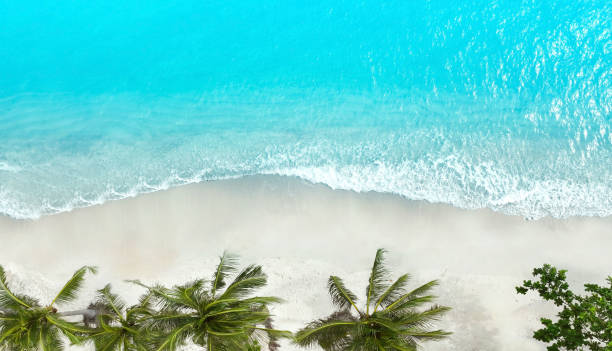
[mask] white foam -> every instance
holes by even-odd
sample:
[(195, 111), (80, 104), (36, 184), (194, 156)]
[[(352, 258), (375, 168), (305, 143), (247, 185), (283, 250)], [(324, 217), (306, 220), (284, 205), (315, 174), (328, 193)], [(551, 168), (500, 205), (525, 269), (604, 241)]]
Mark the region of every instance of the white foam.
[[(331, 166), (311, 167), (281, 168), (266, 170), (253, 174), (295, 176), (311, 182), (324, 184), (332, 188), (362, 192), (370, 191), (397, 194), (411, 200), (422, 200), (434, 203), (445, 203), (468, 209), (488, 208), (507, 214), (536, 219), (548, 216), (559, 218), (565, 218), (575, 216), (612, 216), (612, 186), (604, 184), (582, 184), (564, 180), (544, 181), (530, 179), (528, 184), (519, 176), (514, 176), (485, 164), (469, 168), (457, 160), (449, 159), (429, 164), (422, 162), (408, 163), (398, 166), (379, 162), (371, 166), (355, 166), (335, 167)], [(73, 198), (59, 205), (45, 201), (37, 208), (21, 203), (0, 187), (0, 212), (17, 219), (35, 219), (41, 216), (71, 211), (77, 208), (100, 205), (108, 201), (135, 197), (142, 194), (164, 190), (178, 186), (206, 181), (239, 178), (244, 175), (236, 175), (216, 177), (205, 176), (205, 172), (199, 172), (191, 177), (181, 177), (175, 174), (155, 184), (143, 179), (126, 190), (120, 191), (110, 186), (103, 192), (94, 197), (86, 197), (79, 193), (75, 193)], [(445, 165), (447, 172), (443, 173), (436, 169), (441, 164)], [(428, 176), (438, 173), (438, 180)]]
[(280, 169), (267, 174), (273, 174), (299, 177), (314, 183), (321, 183), (329, 186), (333, 189), (351, 190), (361, 192), (369, 191), (398, 194), (411, 200), (423, 200), (435, 203), (446, 203), (465, 209), (489, 208), (507, 214), (536, 219), (548, 216), (559, 218), (565, 218), (575, 216), (612, 216), (612, 187), (604, 184), (577, 184), (567, 181), (531, 181), (527, 189), (521, 188), (521, 178), (497, 172), (472, 172), (471, 177), (457, 164), (454, 169), (459, 169), (467, 184), (485, 188), (485, 192), (471, 192), (460, 184), (431, 182), (424, 182), (421, 175), (432, 174), (431, 170), (421, 169), (419, 163), (399, 168), (384, 166), (375, 166), (370, 168), (352, 167), (341, 169), (330, 167), (317, 167), (286, 169)]
[(4, 171), (14, 173), (16, 173), (21, 171), (21, 167), (14, 165), (12, 165), (6, 162), (2, 161), (0, 161), (0, 171)]

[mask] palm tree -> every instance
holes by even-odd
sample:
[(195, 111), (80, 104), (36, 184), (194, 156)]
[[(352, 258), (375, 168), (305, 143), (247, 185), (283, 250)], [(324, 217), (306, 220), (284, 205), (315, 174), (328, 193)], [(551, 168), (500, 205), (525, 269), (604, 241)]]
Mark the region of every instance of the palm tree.
[(0, 265), (0, 350), (13, 351), (58, 351), (63, 350), (64, 346), (62, 335), (66, 337), (74, 344), (80, 344), (91, 330), (76, 323), (67, 321), (61, 318), (62, 316), (81, 315), (90, 317), (96, 311), (84, 310), (58, 313), (57, 307), (75, 300), (84, 280), (86, 273), (96, 273), (96, 268), (85, 266), (76, 271), (51, 302), (43, 307), (36, 299), (26, 295), (22, 295), (12, 292), (8, 285), (4, 268)]
[(250, 265), (238, 273), (231, 283), (227, 283), (228, 276), (237, 271), (237, 258), (224, 253), (210, 281), (200, 279), (172, 288), (167, 288), (160, 285), (147, 286), (138, 281), (131, 281), (148, 289), (151, 301), (159, 309), (146, 321), (146, 330), (154, 335), (154, 347), (150, 350), (161, 350), (175, 351), (189, 340), (198, 346), (206, 347), (208, 351), (225, 350), (256, 350), (261, 342), (275, 345), (275, 339), (279, 337), (289, 337), (290, 333), (276, 330), (267, 325), (270, 315), (268, 308), (271, 304), (281, 302), (277, 297), (249, 297), (258, 289), (266, 285), (267, 279), (260, 266)]
[(142, 329), (143, 322), (153, 314), (149, 300), (149, 295), (144, 295), (137, 305), (127, 308), (125, 302), (117, 295), (112, 293), (110, 283), (102, 289), (98, 291), (97, 300), (88, 307), (99, 312), (96, 323), (98, 328), (90, 337), (94, 344), (96, 351), (148, 351), (148, 340), (143, 336)]
[(356, 295), (347, 288), (341, 278), (331, 275), (328, 281), (329, 293), (338, 310), (326, 318), (313, 321), (295, 335), (295, 343), (305, 347), (317, 344), (327, 351), (342, 351), (346, 350), (365, 351), (373, 350), (378, 351), (394, 350), (403, 351), (414, 351), (421, 342), (440, 339), (450, 334), (441, 330), (430, 330), (430, 323), (448, 311), (448, 307), (434, 305), (427, 309), (418, 308), (432, 301), (435, 297), (428, 294), (433, 287), (437, 285), (437, 281), (431, 281), (411, 291), (405, 290), (410, 275), (404, 274), (391, 284), (384, 263), (385, 250), (378, 249), (366, 289), (366, 299), (365, 306), (358, 308)]

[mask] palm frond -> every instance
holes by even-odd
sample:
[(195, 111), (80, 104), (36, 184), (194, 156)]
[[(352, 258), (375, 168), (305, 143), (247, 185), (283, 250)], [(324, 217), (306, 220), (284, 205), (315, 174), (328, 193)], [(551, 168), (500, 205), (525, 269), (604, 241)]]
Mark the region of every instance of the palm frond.
[(125, 281), (146, 288), (148, 292), (147, 300), (149, 304), (154, 304), (165, 310), (175, 310), (187, 307), (184, 300), (181, 298), (180, 293), (177, 293), (171, 289), (170, 289), (158, 284), (151, 286), (146, 285), (138, 280), (127, 280)]
[(100, 333), (92, 336), (94, 340), (94, 346), (96, 351), (121, 351), (122, 345), (124, 341), (121, 334), (117, 333), (112, 333), (104, 334)]
[(219, 263), (216, 268), (212, 278), (211, 285), (211, 293), (214, 297), (217, 291), (225, 287), (226, 285), (225, 279), (226, 279), (228, 275), (236, 271), (238, 262), (237, 257), (226, 252), (224, 252), (220, 259)]
[(15, 294), (9, 289), (4, 268), (0, 265), (0, 309), (11, 310), (17, 308), (23, 307), (28, 308), (32, 307), (24, 298), (19, 296)]
[[(411, 291), (396, 298), (395, 300), (389, 299), (382, 305), (386, 307), (385, 310), (391, 310), (395, 309), (400, 306), (406, 302), (411, 300), (422, 296), (430, 292), (434, 287), (438, 285), (438, 280), (433, 280)], [(433, 296), (430, 297), (433, 298)]]
[(264, 323), (264, 328), (256, 328), (265, 332), (267, 337), (267, 342), (269, 351), (278, 351), (280, 348), (280, 344), (277, 342), (281, 339), (292, 339), (294, 334), (289, 331), (279, 330), (274, 328), (273, 323), (273, 319), (269, 316)]
[(325, 350), (342, 350), (342, 346), (346, 344), (350, 339), (350, 331), (360, 322), (339, 320), (321, 319), (310, 323), (304, 328), (298, 331), (295, 335), (295, 343), (300, 346), (305, 347), (311, 347), (317, 344)]
[(284, 301), (283, 299), (276, 297), (251, 297), (253, 298), (249, 298), (241, 300), (240, 301), (241, 304), (256, 305), (269, 306), (267, 305), (283, 303)]
[[(418, 307), (433, 301), (434, 296), (428, 294), (438, 281), (431, 281), (406, 294), (406, 285), (409, 279), (409, 274), (401, 275), (393, 284), (387, 285), (387, 271), (384, 265), (384, 249), (378, 249), (373, 263), (366, 290), (366, 308), (363, 313), (356, 306), (357, 297), (345, 285), (338, 276), (329, 276), (328, 287), (332, 301), (339, 309), (325, 319), (314, 320), (296, 334), (294, 343), (301, 346), (312, 346), (317, 344), (327, 351), (416, 351), (421, 341), (436, 340), (451, 334), (440, 330), (430, 331), (432, 322), (449, 310), (449, 308), (435, 305), (424, 311)], [(357, 311), (358, 317), (351, 314), (353, 308)], [(373, 304), (374, 310), (370, 315), (370, 308)]]
[(250, 296), (259, 288), (264, 287), (268, 279), (259, 265), (251, 265), (239, 272), (229, 284), (230, 275), (237, 270), (237, 257), (224, 253), (209, 285), (200, 279), (170, 288), (159, 285), (148, 286), (137, 280), (130, 282), (146, 288), (147, 292), (141, 299), (140, 306), (133, 313), (131, 309), (126, 312), (144, 320), (142, 333), (150, 334), (151, 343), (147, 345), (147, 350), (172, 351), (180, 347), (189, 340), (196, 344), (211, 350), (227, 351), (242, 350), (259, 342), (274, 343), (276, 339), (288, 336), (288, 332), (276, 330), (266, 325), (266, 321), (271, 317), (267, 306), (282, 301), (274, 297)]
[(140, 281), (141, 280), (135, 279), (124, 280), (126, 282), (140, 286), (148, 290), (150, 290), (151, 286), (145, 284)]
[(374, 311), (376, 312), (379, 306), (383, 305), (383, 306), (388, 304), (392, 301), (394, 301), (401, 296), (405, 294), (405, 287), (410, 277), (408, 274), (403, 274), (405, 275), (400, 276), (397, 280), (382, 293), (376, 302), (376, 305)]
[(384, 310), (380, 312), (396, 316), (401, 316), (407, 313), (413, 313), (415, 309), (425, 304), (432, 302), (436, 297), (432, 295), (427, 295), (423, 296), (409, 298), (405, 299), (399, 299), (396, 303), (392, 304)]
[(341, 309), (344, 309), (352, 307), (360, 314), (362, 313), (357, 307), (355, 303), (357, 299), (356, 295), (349, 290), (345, 285), (341, 278), (334, 276), (330, 276), (328, 283), (328, 290), (331, 297), (333, 303)]
[(410, 325), (416, 322), (420, 324), (438, 320), (445, 314), (451, 310), (451, 308), (444, 306), (434, 305), (424, 311), (400, 317), (400, 319), (405, 325)]
[(93, 274), (97, 273), (97, 268), (92, 266), (84, 266), (77, 270), (70, 279), (63, 287), (49, 305), (50, 306), (57, 304), (67, 303), (72, 301), (76, 298), (78, 293), (81, 288), (84, 281), (85, 276), (88, 272)]
[(383, 331), (388, 333), (389, 332), (397, 334), (401, 333), (402, 325), (390, 319), (384, 318), (369, 317), (367, 321), (372, 324), (378, 325)]
[(198, 279), (179, 286), (174, 287), (174, 293), (173, 295), (180, 299), (183, 304), (192, 308), (197, 309), (201, 300), (201, 294), (197, 293), (203, 289), (205, 282), (203, 279)]
[(452, 333), (441, 330), (428, 331), (424, 331), (420, 329), (411, 329), (403, 331), (403, 337), (409, 340), (421, 341), (425, 341), (440, 340), (448, 336), (453, 334)]
[(64, 348), (64, 344), (60, 337), (59, 333), (58, 333), (57, 329), (53, 329), (41, 328), (39, 332), (39, 338), (38, 345), (41, 351), (62, 351)]
[(416, 345), (411, 343), (400, 345), (396, 343), (391, 342), (389, 343), (392, 348), (398, 351), (418, 351), (417, 347)]
[(124, 320), (123, 313), (125, 309), (125, 302), (116, 294), (112, 293), (110, 284), (108, 284), (102, 289), (98, 290), (98, 302), (106, 306), (115, 313), (115, 318), (118, 318), (120, 320)]
[[(96, 351), (126, 351), (149, 350), (148, 340), (142, 337), (143, 325), (143, 320), (134, 319), (129, 316), (121, 318), (113, 313), (109, 318), (100, 318), (100, 322), (98, 329), (90, 335), (89, 339), (94, 342)], [(134, 306), (129, 309), (138, 308), (137, 306)]]
[(50, 313), (45, 315), (47, 322), (56, 326), (59, 330), (63, 332), (67, 332), (71, 334), (88, 334), (93, 333), (91, 329), (81, 326), (76, 323), (66, 321), (56, 316), (52, 313)]
[(159, 338), (158, 344), (156, 346), (155, 350), (160, 351), (174, 351), (178, 349), (186, 343), (190, 335), (193, 331), (194, 325), (189, 323), (173, 330), (169, 333)]
[(267, 281), (267, 276), (264, 274), (261, 266), (254, 265), (250, 265), (239, 273), (232, 282), (226, 289), (219, 298), (221, 299), (242, 298), (250, 294), (255, 290), (266, 285)]
[(388, 272), (384, 264), (384, 256), (386, 252), (383, 248), (377, 250), (366, 290), (366, 295), (367, 299), (366, 304), (366, 313), (369, 313), (370, 303), (378, 299), (378, 298), (383, 292), (387, 287)]

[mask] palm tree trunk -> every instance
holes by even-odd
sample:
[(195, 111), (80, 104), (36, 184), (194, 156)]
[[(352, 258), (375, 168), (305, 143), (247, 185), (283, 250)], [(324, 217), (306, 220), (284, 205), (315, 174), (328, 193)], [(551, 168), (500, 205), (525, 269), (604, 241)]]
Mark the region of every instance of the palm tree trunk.
[(82, 316), (82, 320), (83, 324), (87, 327), (99, 327), (98, 315), (99, 315), (101, 311), (96, 309), (92, 309), (91, 306), (89, 308), (80, 310), (73, 311), (59, 312), (58, 315), (62, 317), (69, 316)]
[(82, 309), (84, 310), (79, 310), (62, 312), (58, 312), (57, 315), (60, 316), (72, 316), (81, 315), (86, 318), (95, 318), (97, 315), (98, 311), (91, 309)]

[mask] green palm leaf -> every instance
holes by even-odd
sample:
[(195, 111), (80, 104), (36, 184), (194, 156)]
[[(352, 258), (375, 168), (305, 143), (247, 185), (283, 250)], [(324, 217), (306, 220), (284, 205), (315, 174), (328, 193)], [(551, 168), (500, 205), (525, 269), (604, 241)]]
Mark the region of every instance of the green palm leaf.
[(406, 313), (410, 313), (416, 308), (430, 302), (434, 301), (435, 296), (429, 295), (425, 295), (427, 296), (422, 296), (405, 299), (398, 300), (398, 303), (394, 303), (387, 308), (382, 312), (391, 315), (400, 316)]
[(96, 351), (130, 351), (147, 350), (148, 342), (144, 336), (146, 320), (150, 317), (153, 312), (148, 304), (149, 298), (141, 298), (140, 303), (127, 309), (124, 301), (117, 295), (113, 293), (110, 284), (98, 291), (97, 299), (94, 305), (100, 312), (98, 319), (99, 329), (88, 338), (94, 342)]
[(326, 350), (331, 349), (334, 344), (343, 344), (346, 340), (350, 330), (355, 327), (356, 322), (352, 321), (319, 320), (312, 322), (306, 327), (297, 332), (295, 336), (295, 341), (297, 345), (305, 347), (310, 347), (318, 344)]
[[(386, 306), (385, 310), (388, 311), (404, 308), (411, 305), (410, 301), (420, 297), (430, 292), (434, 287), (438, 285), (438, 280), (433, 280), (419, 287), (408, 293), (402, 295), (396, 298), (395, 300), (389, 299), (382, 304)], [(428, 296), (429, 299), (433, 299), (433, 296)], [(428, 302), (423, 300), (422, 302)]]
[(201, 279), (169, 288), (158, 285), (148, 286), (138, 281), (133, 282), (147, 289), (147, 305), (153, 306), (157, 309), (146, 318), (145, 331), (155, 335), (152, 345), (149, 349), (156, 350), (176, 350), (189, 340), (209, 350), (243, 350), (257, 342), (275, 341), (278, 337), (287, 337), (290, 333), (276, 330), (267, 324), (270, 318), (269, 305), (280, 302), (280, 298), (252, 296), (258, 288), (264, 287), (268, 279), (260, 266), (251, 265), (239, 272), (228, 285), (229, 278), (237, 269), (237, 259), (233, 256), (225, 253), (221, 256), (210, 284)]
[[(91, 332), (91, 329), (84, 327), (78, 325), (78, 324), (66, 321), (60, 318), (56, 317), (53, 313), (50, 313), (45, 316), (47, 321), (52, 324), (58, 327), (59, 330), (63, 332), (71, 335), (82, 334), (87, 334)], [(70, 341), (77, 341), (76, 343), (80, 342), (81, 339), (78, 338)]]
[(158, 284), (151, 286), (146, 285), (138, 280), (127, 280), (127, 282), (146, 288), (148, 292), (147, 297), (150, 304), (154, 303), (158, 305), (162, 309), (168, 310), (169, 309), (178, 309), (184, 307), (184, 301), (179, 297), (176, 296), (182, 294), (176, 294), (172, 290)]
[(415, 330), (408, 330), (404, 332), (406, 334), (421, 341), (430, 340), (437, 340), (442, 339), (450, 335), (451, 335), (451, 333), (440, 330), (430, 331), (424, 331), (417, 329), (413, 329)]
[[(296, 333), (294, 341), (299, 346), (308, 347), (317, 344), (326, 351), (416, 351), (420, 342), (441, 339), (451, 334), (440, 330), (430, 330), (431, 323), (439, 319), (450, 308), (435, 305), (423, 310), (423, 306), (433, 301), (434, 297), (428, 294), (438, 281), (431, 281), (406, 294), (406, 285), (410, 276), (406, 274), (400, 276), (392, 285), (387, 285), (388, 272), (384, 266), (384, 250), (380, 249), (376, 253), (366, 289), (366, 308), (360, 311), (356, 305), (357, 297), (345, 285), (339, 277), (331, 275), (328, 281), (328, 288), (331, 299), (338, 310), (326, 318), (313, 321)], [(352, 307), (357, 311), (358, 316), (351, 315)], [(370, 315), (369, 308), (373, 303), (375, 307)], [(380, 305), (385, 308), (379, 310)]]
[(404, 274), (397, 279), (393, 284), (386, 289), (384, 293), (381, 294), (376, 303), (374, 311), (375, 313), (380, 305), (388, 305), (390, 302), (395, 300), (405, 294), (405, 287), (410, 277), (408, 274)]
[(201, 303), (202, 299), (206, 299), (209, 295), (207, 293), (201, 294), (204, 290), (205, 280), (201, 279), (198, 279), (181, 286), (177, 286), (176, 289), (183, 303), (195, 308)]
[(188, 339), (193, 328), (193, 324), (189, 323), (177, 328), (166, 335), (161, 339), (160, 345), (156, 347), (156, 351), (174, 351), (185, 344)]
[(87, 272), (96, 272), (92, 267), (84, 267), (76, 272), (47, 307), (41, 307), (39, 303), (31, 297), (13, 294), (8, 286), (4, 269), (0, 267), (0, 292), (2, 304), (1, 308), (10, 307), (5, 311), (1, 313), (0, 324), (0, 350), (39, 351), (59, 351), (64, 349), (63, 339), (67, 338), (72, 344), (81, 344), (93, 330), (79, 324), (61, 319), (62, 315), (73, 315), (82, 313), (79, 311), (60, 313), (52, 306), (56, 303), (62, 303), (74, 300), (83, 282), (84, 277)]
[(4, 268), (0, 264), (0, 309), (7, 310), (11, 310), (17, 308), (23, 307), (28, 308), (33, 307), (25, 301), (25, 299), (15, 294), (9, 289)]
[(214, 296), (218, 290), (224, 288), (226, 285), (225, 279), (226, 279), (228, 275), (236, 271), (237, 267), (237, 257), (234, 256), (225, 252), (220, 258), (220, 261), (215, 270), (213, 277), (211, 289), (211, 294)]
[(346, 309), (352, 306), (357, 312), (361, 314), (355, 303), (357, 299), (356, 295), (349, 290), (345, 285), (341, 278), (334, 276), (330, 276), (328, 283), (328, 290), (331, 297), (333, 303), (341, 309)]
[(39, 334), (39, 340), (38, 344), (41, 350), (42, 351), (59, 351), (63, 350), (64, 346), (62, 341), (57, 330), (53, 329), (50, 330), (45, 328), (41, 328)]
[(104, 288), (98, 291), (98, 301), (101, 304), (106, 306), (110, 308), (114, 314), (114, 317), (119, 319), (120, 321), (124, 321), (123, 312), (125, 309), (125, 302), (121, 300), (119, 296), (111, 292), (111, 284), (107, 284)]
[(398, 320), (403, 324), (409, 326), (422, 326), (427, 324), (433, 321), (439, 320), (444, 314), (450, 311), (449, 307), (435, 305), (422, 312), (406, 313), (398, 317)]
[(123, 342), (121, 334), (117, 333), (111, 333), (107, 335), (100, 334), (94, 335), (97, 339), (95, 343), (95, 351), (109, 351), (120, 350), (123, 346)]
[(220, 299), (242, 298), (253, 292), (253, 291), (266, 285), (267, 281), (267, 276), (264, 274), (261, 266), (250, 265), (239, 273), (233, 281), (221, 295)]
[(369, 313), (369, 309), (371, 301), (375, 301), (383, 292), (387, 287), (387, 280), (388, 272), (384, 265), (384, 259), (385, 249), (378, 249), (376, 253), (373, 265), (371, 271), (367, 287), (366, 288), (366, 294), (367, 298), (366, 305), (366, 313)]
[(97, 268), (92, 266), (84, 266), (76, 271), (70, 279), (63, 287), (52, 301), (49, 306), (57, 304), (67, 303), (72, 301), (76, 298), (78, 293), (81, 288), (84, 281), (85, 275), (89, 272), (94, 274), (97, 273)]

